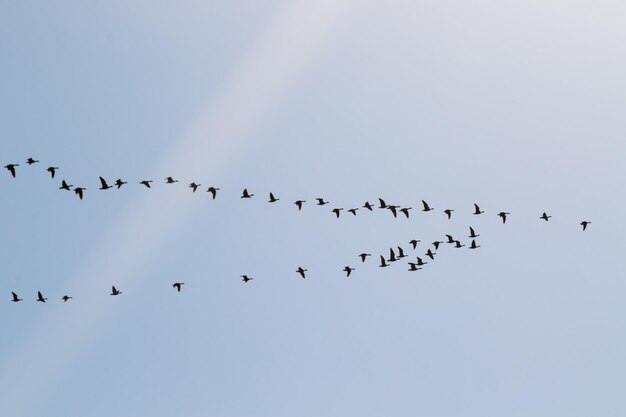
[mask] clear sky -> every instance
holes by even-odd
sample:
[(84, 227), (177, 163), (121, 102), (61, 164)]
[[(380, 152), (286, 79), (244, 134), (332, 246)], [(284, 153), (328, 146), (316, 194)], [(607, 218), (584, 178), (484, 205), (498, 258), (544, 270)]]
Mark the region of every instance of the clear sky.
[[(0, 231), (0, 385), (2, 416), (477, 416), (623, 416), (626, 412), (625, 268), (623, 262), (625, 148), (626, 5), (616, 1), (221, 1), (94, 1), (0, 2), (0, 163), (20, 163), (15, 180), (4, 168), (0, 173)], [(383, 270), (374, 258), (399, 244), (413, 258), (448, 233), (468, 244), (469, 225), (481, 235), (476, 252), (444, 245), (422, 271), (408, 273), (406, 259)], [(380, 210), (335, 218), (330, 209), (359, 207), (378, 198), (413, 209), (408, 220)], [(129, 181), (121, 190), (98, 191), (98, 176)], [(61, 179), (87, 188), (84, 201), (58, 188)], [(211, 185), (222, 188), (214, 202), (204, 190)], [(419, 211), (422, 198), (436, 209), (428, 214)], [(53, 181), (44, 169), (51, 165), (61, 167)], [(317, 196), (332, 202), (323, 208), (312, 205)], [(244, 186), (256, 196), (250, 200), (239, 199)], [(194, 180), (203, 186), (195, 195), (186, 185)], [(362, 264), (356, 255), (364, 251), (375, 255)], [(309, 271), (305, 281), (294, 272), (301, 265)], [(180, 295), (170, 286), (175, 281), (186, 282)], [(423, 240), (415, 253), (408, 246), (412, 238)], [(506, 225), (500, 223), (497, 212), (511, 212)], [(137, 184), (143, 179), (155, 180), (152, 190)], [(24, 302), (10, 303), (10, 291), (16, 291)], [(300, 213), (292, 203), (297, 199), (308, 200)], [(46, 304), (34, 302), (39, 290), (49, 299)], [(341, 270), (347, 265), (357, 268), (348, 279)], [(487, 213), (472, 216), (474, 201)], [(553, 216), (547, 223), (538, 219), (544, 210)], [(24, 161), (31, 156), (42, 162), (29, 167)], [(243, 273), (255, 278), (246, 285), (239, 279)], [(281, 201), (266, 203), (271, 190)], [(124, 293), (111, 298), (111, 284)], [(169, 174), (181, 182), (163, 184)], [(584, 233), (578, 223), (593, 221)], [(455, 209), (451, 221), (441, 211)]]

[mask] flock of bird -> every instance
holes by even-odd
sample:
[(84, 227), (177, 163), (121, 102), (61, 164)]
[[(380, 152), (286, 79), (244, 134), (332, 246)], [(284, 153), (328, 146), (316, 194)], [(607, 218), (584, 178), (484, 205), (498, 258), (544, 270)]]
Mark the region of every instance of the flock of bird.
[[(382, 198), (378, 198), (378, 207), (366, 201), (362, 207), (351, 208), (345, 211), (355, 216), (360, 208), (373, 212), (375, 208), (387, 210), (397, 219), (399, 212), (408, 219), (413, 208), (400, 206), (386, 203)], [(433, 241), (423, 256), (433, 261), (441, 244), (449, 244), (458, 249), (467, 246), (447, 233), (445, 241)], [(402, 247), (396, 245), (395, 249), (390, 247), (388, 259), (381, 254), (379, 267), (384, 268), (395, 262), (407, 257)], [(59, 189), (74, 192), (81, 201), (85, 197), (86, 187), (75, 187), (62, 178)], [(99, 190), (107, 190), (113, 188), (119, 189), (129, 182), (118, 179), (111, 185), (103, 177), (99, 177), (100, 185)], [(408, 271), (417, 271), (427, 264), (420, 256), (416, 256), (415, 262), (406, 262), (409, 266)], [(468, 248), (474, 250), (480, 248), (476, 240), (479, 236), (472, 227), (469, 227), (469, 234), (470, 242)], [(17, 175), (18, 163), (13, 163), (3, 166), (14, 179)], [(212, 199), (215, 200), (220, 189), (214, 186), (209, 186), (205, 191), (211, 194)], [(295, 271), (302, 279), (306, 278), (308, 270), (300, 266)], [(53, 180), (60, 167), (51, 166), (46, 169)], [(496, 214), (501, 220), (504, 225), (510, 213), (502, 211)], [(253, 198), (255, 194), (252, 194), (245, 187), (240, 198), (245, 199)], [(428, 212), (436, 210), (423, 200), (421, 211)], [(196, 182), (192, 182), (187, 186), (195, 193), (202, 185)], [(150, 189), (154, 180), (142, 180), (137, 183)], [(164, 179), (165, 184), (178, 184), (179, 180), (169, 176)], [(342, 270), (348, 278), (355, 269), (346, 265)], [(473, 215), (481, 215), (485, 213), (475, 202)], [(362, 253), (358, 255), (363, 264), (372, 255), (368, 253)], [(324, 198), (316, 198), (316, 206), (322, 206), (329, 204)], [(443, 212), (450, 221), (455, 210), (446, 208)], [(298, 200), (293, 203), (300, 212), (306, 200)], [(176, 282), (171, 285), (179, 294), (184, 283)], [(38, 292), (35, 301), (45, 303), (48, 299)], [(270, 191), (268, 203), (276, 203), (279, 199)], [(330, 210), (338, 219), (343, 209), (338, 207)], [(538, 219), (547, 222), (552, 216), (544, 212)], [(241, 282), (248, 283), (254, 279), (247, 275), (241, 275)], [(17, 302), (24, 301), (13, 291), (11, 302)], [(29, 157), (25, 162), (29, 166), (39, 163), (39, 161)], [(420, 240), (414, 239), (408, 242), (415, 251)], [(591, 222), (583, 219), (580, 224), (584, 232)], [(123, 293), (112, 286), (111, 296), (117, 296)], [(60, 299), (66, 302), (72, 299), (70, 295), (65, 295)]]

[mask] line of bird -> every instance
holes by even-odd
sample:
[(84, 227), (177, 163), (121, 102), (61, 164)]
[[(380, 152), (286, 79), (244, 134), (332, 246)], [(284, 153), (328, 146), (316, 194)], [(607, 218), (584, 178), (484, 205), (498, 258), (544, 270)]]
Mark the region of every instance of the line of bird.
[[(409, 216), (409, 212), (414, 207), (403, 207), (392, 204), (387, 204), (382, 198), (378, 198), (379, 202), (378, 208), (390, 211), (394, 218), (398, 218), (398, 212), (403, 213), (408, 220)], [(112, 186), (101, 176), (99, 176), (100, 184), (99, 190), (107, 190), (113, 188), (119, 189), (129, 183), (118, 178)], [(70, 191), (74, 191), (78, 197), (82, 200), (87, 189), (84, 187), (75, 187), (63, 179), (59, 189)], [(16, 168), (20, 165), (16, 163), (12, 163), (4, 166), (15, 179), (16, 176)], [(211, 186), (205, 191), (211, 194), (214, 201), (220, 188)], [(423, 212), (429, 212), (435, 210), (425, 200), (421, 200)], [(54, 179), (57, 171), (60, 167), (50, 166), (45, 170), (50, 173), (52, 179)], [(511, 213), (502, 211), (496, 214), (501, 218), (503, 224), (506, 223), (507, 217)], [(245, 188), (244, 189), (240, 198), (249, 199), (255, 196)], [(194, 194), (202, 185), (192, 181), (189, 186)], [(474, 203), (474, 215), (479, 215), (485, 213), (478, 204)], [(316, 198), (316, 206), (323, 206), (330, 203), (323, 198)], [(375, 207), (367, 200), (361, 208), (373, 211)], [(275, 203), (280, 200), (270, 191), (268, 203)], [(180, 182), (171, 176), (165, 178), (165, 184), (172, 184)], [(296, 200), (294, 203), (300, 212), (306, 200)], [(335, 208), (330, 211), (335, 214), (337, 219), (345, 208)], [(452, 218), (452, 214), (455, 210), (447, 208), (443, 211), (449, 220)], [(152, 180), (143, 180), (138, 183), (150, 189)], [(26, 160), (26, 164), (30, 166), (40, 162), (31, 157)], [(584, 232), (591, 222), (584, 219), (580, 224)], [(545, 212), (538, 218), (547, 221), (552, 217)], [(356, 217), (359, 207), (346, 210)]]

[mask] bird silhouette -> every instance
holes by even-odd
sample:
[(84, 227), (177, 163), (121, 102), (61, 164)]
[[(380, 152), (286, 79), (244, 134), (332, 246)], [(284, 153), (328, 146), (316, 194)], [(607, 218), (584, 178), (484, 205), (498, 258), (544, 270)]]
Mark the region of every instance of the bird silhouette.
[(271, 191), (269, 194), (269, 198), (270, 198), (268, 202), (271, 203), (273, 203), (280, 200), (281, 199), (275, 198), (275, 197)]
[(181, 282), (175, 282), (177, 283), (173, 283), (172, 286), (174, 288), (179, 292), (181, 291), (181, 286), (185, 284)]
[(115, 286), (112, 286), (112, 293), (109, 295), (116, 296), (122, 294), (122, 292), (117, 290)]
[(453, 247), (458, 248), (460, 248), (465, 246), (464, 244), (460, 244), (462, 243), (458, 240), (455, 241), (455, 246)]
[(548, 216), (546, 212), (543, 212), (542, 216), (539, 218), (542, 219), (546, 221), (547, 221), (553, 216)]
[(406, 207), (408, 208), (403, 208), (399, 210), (405, 215), (408, 220), (409, 217), (409, 210), (413, 209), (411, 208), (413, 207)]
[(427, 262), (423, 262), (422, 258), (418, 256), (417, 259), (417, 264), (418, 266), (422, 266), (427, 264)]
[(455, 243), (455, 239), (450, 235), (446, 234), (446, 236), (448, 240), (446, 243)]
[(23, 301), (22, 299), (18, 298), (17, 294), (15, 292), (11, 292), (12, 296), (12, 300), (10, 301), (15, 302)]
[(507, 215), (511, 214), (507, 212), (501, 212), (497, 214), (499, 215), (497, 216), (501, 217), (503, 225), (504, 224), (506, 223)]
[(246, 276), (248, 275), (242, 275), (241, 277), (243, 282), (246, 283), (252, 280), (254, 279), (251, 277)]
[(363, 206), (363, 208), (365, 208), (369, 210), (369, 211), (373, 211), (373, 207), (367, 200)]
[(386, 262), (384, 258), (385, 257), (381, 255), (380, 258), (380, 263), (379, 267), (385, 267), (389, 266)]
[(477, 245), (475, 239), (472, 239), (471, 245), (470, 245), (469, 249), (476, 249), (480, 247), (481, 246)]
[(45, 303), (47, 299), (46, 297), (45, 299), (40, 291), (38, 291), (37, 297), (36, 301)]
[(440, 241), (436, 241), (431, 244), (434, 246), (435, 250), (438, 250), (439, 249), (439, 245), (445, 242)]
[(425, 255), (429, 257), (430, 258), (432, 259), (430, 260), (434, 260), (434, 255), (437, 254), (431, 251), (433, 250), (429, 249), (428, 249)]
[(476, 215), (478, 215), (484, 213), (484, 211), (481, 211), (479, 206), (475, 203), (474, 204), (475, 210), (473, 214)]
[(166, 183), (168, 184), (172, 184), (180, 181), (173, 179), (173, 177), (169, 176), (165, 178)]
[(141, 184), (147, 187), (147, 188), (151, 188), (150, 182), (151, 183), (154, 181), (150, 180), (144, 180), (139, 183)]
[(117, 187), (117, 189), (119, 189), (124, 185), (128, 183), (120, 179), (117, 179), (115, 184)]
[(481, 236), (477, 234), (476, 234), (473, 228), (471, 227), (469, 227), (470, 231), (470, 233), (469, 237), (471, 238), (475, 238)]
[(418, 242), (419, 244), (421, 241), (422, 240), (418, 240), (414, 239), (409, 242), (412, 246), (413, 250), (415, 250)]
[(321, 198), (316, 198), (317, 202), (317, 205), (323, 206), (324, 205), (330, 203), (328, 202), (323, 200), (325, 199)]
[(112, 188), (112, 186), (109, 186), (103, 177), (100, 176), (99, 178), (101, 183), (101, 187), (98, 189), (102, 190), (106, 190), (110, 188)]
[(300, 211), (301, 211), (303, 203), (307, 202), (304, 200), (297, 200), (297, 201), (293, 203), (297, 206), (299, 212)]
[(221, 188), (216, 188), (212, 186), (207, 189), (207, 192), (209, 192), (213, 195), (212, 196), (213, 201), (216, 197), (217, 191), (221, 190), (219, 189)]
[(63, 301), (66, 302), (69, 300), (73, 298), (73, 297), (66, 295), (65, 294), (62, 298)]
[(87, 188), (80, 187), (76, 187), (74, 190), (74, 191), (79, 197), (81, 201), (83, 198), (83, 193), (86, 189)]
[(352, 271), (356, 269), (354, 268), (352, 268), (348, 266), (345, 266), (343, 270), (345, 273), (346, 271), (346, 277), (349, 277)]
[(362, 253), (358, 256), (361, 258), (362, 262), (365, 262), (366, 258), (367, 257), (372, 255), (367, 253)]
[(423, 268), (418, 268), (416, 263), (409, 262), (408, 264), (410, 265), (410, 269), (407, 270), (409, 271), (417, 271), (422, 269)]
[(582, 230), (585, 231), (588, 225), (592, 223), (589, 221), (583, 221), (579, 224), (582, 226)]
[(353, 208), (348, 210), (347, 211), (351, 213), (352, 213), (355, 217), (357, 213), (355, 212), (359, 209), (357, 208)]
[(201, 184), (198, 184), (194, 182), (193, 182), (189, 184), (189, 188), (192, 188), (192, 192), (194, 192), (195, 193), (199, 186), (200, 188)]
[(342, 208), (336, 208), (332, 210), (333, 214), (334, 212), (336, 216), (338, 219), (340, 216), (340, 211), (345, 210)]
[(29, 157), (26, 161), (26, 162), (29, 166), (35, 163), (41, 162), (38, 160), (36, 160), (31, 157)]
[(452, 213), (454, 210), (452, 209), (448, 209), (444, 210), (444, 212), (447, 216), (449, 221), (451, 218)]
[(244, 189), (241, 197), (239, 198), (251, 198), (255, 195), (254, 194), (250, 194), (247, 189)]
[(71, 191), (71, 187), (73, 187), (73, 185), (68, 185), (66, 181), (64, 180), (62, 180), (61, 186), (58, 188), (61, 189)]
[(4, 167), (10, 172), (10, 174), (15, 178), (16, 176), (16, 172), (15, 167), (19, 166), (19, 164), (9, 164)]
[(434, 209), (429, 206), (428, 203), (423, 200), (422, 199), (423, 209), (422, 211), (426, 212), (434, 210)]
[(386, 203), (382, 198), (378, 198), (379, 202), (379, 207), (380, 209), (384, 209), (387, 208), (387, 204)]
[(407, 256), (404, 252), (402, 248), (399, 246), (397, 246), (398, 251), (398, 255), (397, 258), (400, 259), (401, 259)]
[(54, 179), (56, 172), (59, 168), (57, 167), (48, 167), (47, 170), (51, 175), (51, 178)]
[(394, 251), (393, 248), (390, 248), (390, 255), (388, 260), (386, 261), (390, 262), (394, 262), (398, 260), (397, 259)]
[(397, 209), (400, 207), (396, 205), (387, 205), (386, 208), (391, 211), (392, 214), (394, 218), (397, 218)]
[(305, 272), (309, 271), (307, 269), (303, 269), (301, 266), (295, 271), (300, 274), (303, 279), (305, 278)]

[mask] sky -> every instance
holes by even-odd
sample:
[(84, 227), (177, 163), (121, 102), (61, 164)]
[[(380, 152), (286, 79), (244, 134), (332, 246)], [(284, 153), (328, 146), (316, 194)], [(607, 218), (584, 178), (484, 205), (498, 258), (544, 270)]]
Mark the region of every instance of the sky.
[[(622, 387), (626, 381), (623, 242), (625, 200), (623, 196), (626, 89), (624, 56), (626, 5), (615, 1), (275, 1), (98, 1), (0, 2), (0, 164), (19, 163), (16, 179), (0, 170), (0, 330), (0, 386), (3, 414), (14, 416), (448, 416), (623, 416), (626, 410)], [(379, 209), (334, 217), (331, 209), (360, 207), (378, 199), (412, 209), (409, 220)], [(469, 246), (469, 225), (479, 234), (477, 251), (442, 245), (433, 262), (423, 256), (431, 242), (451, 234)], [(400, 244), (410, 257), (379, 269), (378, 256)], [(121, 190), (99, 190), (98, 176), (129, 181)], [(61, 180), (86, 188), (84, 201), (58, 188)], [(409, 272), (407, 262), (420, 256), (429, 262), (421, 271)], [(205, 190), (209, 185), (221, 188), (215, 201)], [(54, 181), (45, 170), (48, 166), (60, 167)], [(187, 187), (192, 180), (203, 185), (195, 194)], [(313, 205), (318, 196), (331, 202), (324, 207)], [(151, 190), (137, 184), (144, 179), (154, 180)], [(300, 265), (309, 270), (304, 280), (295, 271)], [(422, 198), (436, 210), (421, 212)], [(346, 265), (356, 268), (348, 279), (342, 271)], [(544, 211), (553, 216), (547, 223), (538, 218)], [(504, 226), (496, 214), (510, 212)], [(25, 301), (11, 303), (11, 290)], [(244, 187), (256, 196), (240, 199)], [(474, 202), (486, 212), (474, 217)], [(111, 298), (112, 284), (124, 293)], [(245, 285), (239, 278), (244, 274), (255, 278)], [(39, 290), (49, 301), (34, 302)], [(300, 213), (292, 203), (307, 200)], [(269, 191), (281, 200), (269, 205)], [(374, 255), (361, 264), (360, 252)], [(415, 252), (407, 242), (421, 239)], [(186, 283), (178, 294), (172, 282)], [(441, 211), (455, 209), (451, 221)], [(27, 167), (28, 156), (42, 161)], [(181, 182), (165, 185), (167, 175)], [(580, 221), (592, 221), (583, 233)]]

